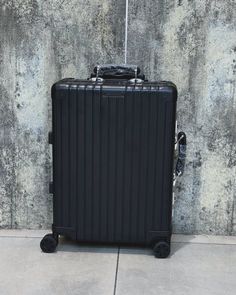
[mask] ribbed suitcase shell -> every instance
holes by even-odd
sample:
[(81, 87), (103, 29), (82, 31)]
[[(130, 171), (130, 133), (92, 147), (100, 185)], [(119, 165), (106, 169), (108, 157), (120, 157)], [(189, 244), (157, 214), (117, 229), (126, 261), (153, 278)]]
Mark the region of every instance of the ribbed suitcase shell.
[(96, 242), (146, 244), (163, 239), (169, 240), (171, 233), (173, 164), (175, 129), (175, 123), (177, 92), (175, 85), (169, 82), (145, 82), (135, 85), (127, 81), (113, 80), (102, 82), (94, 82), (87, 80), (65, 79), (56, 83), (52, 88), (53, 130), (52, 134), (53, 152), (53, 199), (54, 211), (53, 232), (68, 236), (79, 241)]

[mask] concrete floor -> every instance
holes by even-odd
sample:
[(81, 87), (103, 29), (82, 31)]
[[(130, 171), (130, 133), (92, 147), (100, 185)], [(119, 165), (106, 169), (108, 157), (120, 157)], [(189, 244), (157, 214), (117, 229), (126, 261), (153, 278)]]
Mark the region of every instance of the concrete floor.
[(0, 294), (4, 295), (65, 294), (94, 295), (107, 294), (128, 295), (151, 294), (166, 295), (172, 294), (179, 295), (191, 294), (202, 295), (223, 295), (236, 294), (236, 237), (189, 236), (173, 235), (172, 252), (170, 258), (162, 260), (154, 258), (150, 250), (137, 248), (97, 247), (83, 246), (67, 241), (61, 241), (55, 254), (45, 254), (40, 251), (39, 246), (40, 239), (46, 233), (42, 231), (30, 231), (0, 230)]

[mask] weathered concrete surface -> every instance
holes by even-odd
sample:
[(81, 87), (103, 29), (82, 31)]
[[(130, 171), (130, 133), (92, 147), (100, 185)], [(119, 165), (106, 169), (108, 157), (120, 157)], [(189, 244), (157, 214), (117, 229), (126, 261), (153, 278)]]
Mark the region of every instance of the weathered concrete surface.
[(178, 182), (174, 215), (174, 231), (184, 233), (236, 234), (234, 203), (236, 201), (235, 190), (236, 140), (235, 120), (236, 108), (236, 1), (230, 1), (177, 1), (170, 0), (154, 1), (130, 0), (130, 12), (128, 45), (129, 49), (128, 62), (134, 63), (138, 62), (144, 69), (146, 74), (152, 79), (171, 80), (177, 84), (179, 92), (178, 109), (178, 119), (179, 129), (186, 131), (188, 138), (187, 167), (184, 177)]
[(236, 236), (209, 236), (173, 235), (170, 259), (155, 259), (151, 250), (138, 248), (121, 247), (120, 251), (115, 247), (104, 247), (80, 245), (61, 238), (56, 253), (50, 254), (42, 253), (39, 248), (40, 239), (44, 234), (44, 230), (14, 230), (0, 230), (0, 295), (40, 295), (44, 294), (57, 295), (73, 295), (109, 295), (113, 294), (120, 295), (150, 295), (179, 295), (192, 294), (197, 295), (201, 294), (212, 295), (234, 295), (236, 287), (235, 275), (236, 269)]
[(202, 294), (211, 295), (222, 295), (220, 294), (234, 295), (236, 287), (235, 277), (236, 267), (236, 245), (199, 244), (191, 243), (177, 243), (173, 242), (171, 255), (169, 259), (154, 259), (151, 251), (139, 249), (120, 248), (119, 263), (116, 293), (118, 295), (129, 295), (133, 294), (140, 295), (146, 294), (153, 295), (183, 295), (187, 294), (196, 295)]
[(86, 1), (82, 0), (58, 1), (15, 0), (11, 1), (2, 0), (0, 8), (0, 126), (1, 133), (0, 158), (0, 227), (27, 228), (41, 228), (50, 227), (52, 220), (52, 200), (48, 193), (48, 183), (50, 179), (50, 167), (51, 163), (49, 147), (47, 143), (47, 134), (50, 129), (51, 109), (50, 88), (53, 82), (63, 77), (87, 77), (95, 64), (107, 62), (121, 62), (124, 55), (124, 31), (125, 1), (106, 0), (101, 2), (97, 0)]
[[(235, 94), (236, 60), (236, 4), (235, 0), (219, 1), (207, 1), (167, 0), (153, 1), (129, 0), (128, 58), (128, 62), (140, 64), (149, 79), (173, 80), (178, 86), (179, 91), (178, 112), (179, 129), (183, 129), (188, 135), (188, 156), (185, 176), (179, 181), (176, 191), (176, 199), (174, 217), (174, 231), (184, 233), (236, 234), (235, 176), (236, 148), (235, 114), (236, 110)], [(52, 215), (51, 198), (48, 194), (48, 182), (50, 178), (50, 152), (47, 142), (47, 133), (50, 129), (51, 116), (50, 85), (61, 77), (87, 77), (96, 62), (124, 62), (124, 46), (125, 0), (83, 1), (2, 0), (0, 10), (0, 128), (1, 132), (0, 159), (0, 227), (27, 228), (45, 228), (50, 226)]]
[(117, 261), (117, 248), (113, 247), (92, 247), (80, 246), (76, 243), (60, 242), (57, 253), (50, 255), (41, 252), (39, 248), (40, 238), (0, 237), (0, 258), (1, 262), (0, 267), (0, 294), (5, 295), (13, 295), (17, 294), (26, 295), (40, 295), (44, 294), (57, 295), (88, 295), (108, 295), (113, 294)]

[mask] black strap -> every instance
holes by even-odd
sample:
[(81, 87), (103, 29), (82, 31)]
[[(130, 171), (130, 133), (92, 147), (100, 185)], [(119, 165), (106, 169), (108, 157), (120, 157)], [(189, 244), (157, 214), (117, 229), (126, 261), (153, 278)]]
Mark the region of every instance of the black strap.
[(186, 135), (183, 131), (179, 132), (177, 137), (178, 143), (178, 157), (175, 170), (176, 175), (179, 176), (183, 174), (184, 172), (185, 165), (186, 153), (187, 143), (186, 139)]

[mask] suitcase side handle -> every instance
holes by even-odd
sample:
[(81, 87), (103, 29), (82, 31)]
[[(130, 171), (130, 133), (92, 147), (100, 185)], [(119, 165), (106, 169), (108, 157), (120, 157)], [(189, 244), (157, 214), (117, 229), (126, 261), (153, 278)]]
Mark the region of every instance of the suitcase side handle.
[(104, 64), (102, 65), (98, 65), (94, 68), (94, 72), (91, 74), (91, 78), (95, 78), (112, 79), (125, 79), (127, 80), (135, 78), (136, 79), (138, 78), (143, 80), (146, 78), (145, 77), (141, 72), (139, 67), (135, 65), (131, 65), (125, 64), (126, 65), (120, 64), (122, 65), (110, 64)]
[(177, 148), (177, 152), (178, 154), (175, 169), (175, 177), (177, 177), (181, 176), (184, 172), (186, 156), (187, 145), (186, 134), (182, 131), (178, 133), (177, 138), (177, 143), (176, 141)]

